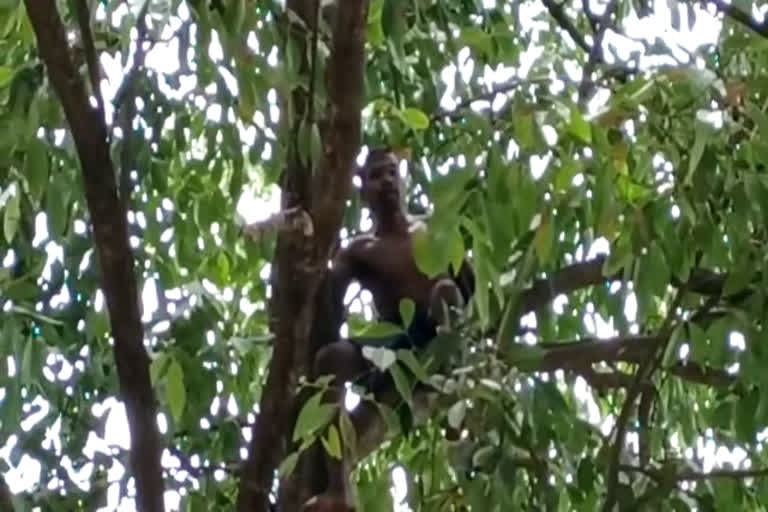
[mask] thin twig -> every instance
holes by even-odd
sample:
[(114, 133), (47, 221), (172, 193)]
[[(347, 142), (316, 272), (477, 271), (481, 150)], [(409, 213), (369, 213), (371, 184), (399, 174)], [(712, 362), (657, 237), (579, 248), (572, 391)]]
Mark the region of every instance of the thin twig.
[(757, 34), (768, 39), (768, 23), (766, 20), (759, 22), (748, 13), (731, 4), (727, 3), (723, 0), (709, 0), (718, 10), (727, 16), (745, 26), (753, 31)]
[(131, 70), (128, 71), (125, 78), (118, 89), (113, 100), (113, 105), (117, 115), (117, 112), (120, 108), (125, 100), (128, 93), (133, 87), (133, 83), (136, 79), (139, 69), (143, 66), (146, 52), (142, 45), (147, 39), (148, 27), (146, 23), (146, 18), (151, 0), (146, 0), (137, 16), (137, 49)]
[(688, 287), (684, 286), (678, 290), (660, 330), (659, 341), (649, 350), (647, 358), (640, 365), (636, 373), (634, 385), (629, 389), (616, 424), (616, 434), (611, 453), (606, 484), (607, 490), (606, 500), (602, 508), (603, 512), (610, 512), (613, 508), (617, 498), (620, 457), (626, 434), (632, 409), (637, 398), (644, 387), (658, 367), (657, 360), (657, 353), (663, 353), (670, 338), (671, 333), (670, 329), (677, 310)]
[(100, 89), (100, 69), (96, 52), (92, 33), (90, 27), (90, 12), (87, 4), (87, 0), (76, 0), (77, 17), (86, 59), (88, 71), (92, 92), (96, 99), (98, 109), (101, 117), (104, 117), (104, 101)]
[(453, 118), (457, 115), (459, 111), (469, 107), (474, 103), (480, 101), (493, 101), (498, 94), (505, 94), (516, 89), (527, 85), (543, 83), (547, 83), (551, 80), (548, 78), (529, 78), (523, 79), (515, 78), (500, 86), (491, 90), (461, 101), (451, 110), (441, 110), (431, 115), (432, 121), (437, 121), (447, 117)]
[(120, 157), (120, 173), (119, 194), (126, 207), (129, 208), (131, 188), (130, 172), (137, 167), (137, 151), (134, 143), (135, 135), (133, 129), (133, 120), (136, 115), (136, 107), (135, 102), (137, 77), (143, 68), (146, 54), (144, 44), (148, 29), (146, 21), (150, 0), (145, 0), (137, 18), (137, 38), (136, 42), (137, 48), (134, 56), (133, 67), (127, 74), (120, 88), (117, 92), (113, 103), (115, 110), (115, 116), (120, 119), (120, 127), (122, 132), (123, 142)]
[(584, 67), (582, 80), (578, 92), (578, 102), (583, 108), (594, 85), (591, 79), (591, 77), (596, 67), (604, 62), (603, 47), (603, 41), (607, 30), (611, 25), (610, 21), (617, 7), (617, 0), (610, 0), (602, 16), (598, 17), (594, 16), (589, 5), (589, 0), (583, 0), (585, 14), (590, 21), (593, 28), (597, 27), (594, 36), (594, 40), (589, 52), (588, 60)]
[(568, 17), (565, 12), (562, 6), (554, 0), (542, 0), (543, 3), (548, 10), (550, 14), (565, 31), (569, 34), (576, 44), (586, 52), (590, 52), (591, 48), (582, 34)]

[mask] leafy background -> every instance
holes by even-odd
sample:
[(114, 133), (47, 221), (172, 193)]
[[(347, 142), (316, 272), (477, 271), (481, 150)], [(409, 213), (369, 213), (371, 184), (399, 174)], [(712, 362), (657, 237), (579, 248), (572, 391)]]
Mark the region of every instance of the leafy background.
[[(364, 144), (389, 143), (408, 156), (409, 201), (414, 212), (429, 213), (430, 236), (417, 244), (417, 257), (424, 270), (440, 270), (470, 249), (479, 282), (453, 372), (438, 375), (449, 403), (428, 421), (411, 426), (364, 460), (355, 474), (362, 511), (408, 506), (414, 510), (596, 510), (612, 492), (623, 509), (764, 510), (768, 497), (763, 449), (768, 408), (764, 340), (768, 134), (768, 28), (765, 2), (612, 1), (608, 2), (371, 0), (367, 27)], [(277, 205), (277, 182), (286, 158), (287, 131), (277, 102), (300, 84), (299, 55), (281, 37), (282, 3), (210, 2), (150, 1), (144, 29), (141, 3), (109, 1), (93, 3), (93, 32), (104, 74), (102, 86), (114, 160), (133, 171), (121, 186), (131, 191), (129, 219), (160, 415), (168, 506), (188, 510), (233, 507), (237, 481), (271, 351), (266, 312), (274, 239), (244, 239), (241, 225), (267, 217)], [(0, 206), (2, 217), (0, 291), (3, 313), (0, 329), (0, 467), (18, 509), (132, 509), (133, 484), (126, 470), (127, 443), (109, 332), (76, 155), (63, 114), (44, 73), (24, 5), (16, 0), (0, 3)], [(343, 237), (370, 224), (355, 197), (345, 215)], [(584, 272), (583, 262), (597, 263), (598, 277), (567, 288), (568, 270)], [(304, 156), (318, 155), (317, 133), (311, 128), (299, 133)], [(319, 70), (325, 70), (327, 33), (320, 31)], [(73, 2), (60, 2), (60, 13), (73, 28)], [(625, 429), (626, 448), (615, 458), (616, 429)], [(72, 30), (76, 61), (84, 67), (83, 47)], [(366, 315), (362, 293), (351, 308)]]

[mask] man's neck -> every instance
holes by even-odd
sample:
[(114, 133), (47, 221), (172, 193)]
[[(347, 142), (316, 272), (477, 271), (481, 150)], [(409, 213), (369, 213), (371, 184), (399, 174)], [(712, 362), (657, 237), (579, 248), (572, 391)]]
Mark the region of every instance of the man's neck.
[(384, 216), (379, 216), (375, 217), (375, 232), (377, 236), (406, 236), (409, 232), (409, 223), (405, 213), (402, 209)]

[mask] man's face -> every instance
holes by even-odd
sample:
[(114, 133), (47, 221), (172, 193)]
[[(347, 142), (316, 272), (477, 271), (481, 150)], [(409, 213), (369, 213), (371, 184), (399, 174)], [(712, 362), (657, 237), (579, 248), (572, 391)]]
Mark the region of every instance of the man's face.
[(400, 199), (400, 179), (398, 173), (398, 161), (396, 157), (393, 153), (386, 153), (373, 159), (367, 163), (366, 170), (363, 175), (361, 192), (363, 200), (373, 209), (385, 208), (398, 206)]

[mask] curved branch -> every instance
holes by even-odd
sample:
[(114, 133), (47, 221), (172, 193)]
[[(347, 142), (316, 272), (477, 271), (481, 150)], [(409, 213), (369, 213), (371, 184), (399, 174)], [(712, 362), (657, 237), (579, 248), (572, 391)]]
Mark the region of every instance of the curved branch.
[(542, 2), (560, 27), (567, 32), (578, 46), (588, 53), (591, 51), (591, 47), (586, 41), (582, 33), (578, 30), (570, 19), (569, 19), (562, 6), (554, 0), (542, 0)]
[(110, 156), (105, 118), (90, 105), (85, 85), (75, 68), (70, 55), (64, 27), (54, 0), (25, 0), (26, 9), (37, 39), (39, 53), (46, 66), (50, 82), (60, 100), (74, 140), (80, 163), (85, 189), (85, 195), (93, 225), (93, 232), (114, 342), (114, 354), (120, 386), (120, 398), (125, 402), (131, 439), (130, 468), (135, 479), (138, 509), (144, 512), (160, 512), (164, 510), (163, 497), (164, 488), (160, 463), (160, 444), (156, 421), (156, 404), (149, 376), (149, 359), (143, 344), (143, 331), (140, 319), (139, 296), (132, 252), (129, 244), (126, 212), (118, 197), (114, 168)]
[(759, 22), (748, 13), (740, 9), (733, 4), (727, 3), (723, 0), (708, 0), (713, 4), (714, 4), (718, 11), (721, 12), (732, 19), (748, 28), (757, 34), (765, 38), (768, 38), (768, 21)]

